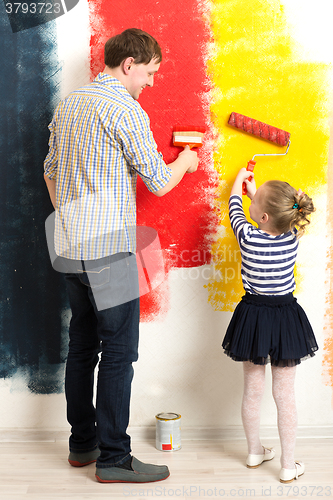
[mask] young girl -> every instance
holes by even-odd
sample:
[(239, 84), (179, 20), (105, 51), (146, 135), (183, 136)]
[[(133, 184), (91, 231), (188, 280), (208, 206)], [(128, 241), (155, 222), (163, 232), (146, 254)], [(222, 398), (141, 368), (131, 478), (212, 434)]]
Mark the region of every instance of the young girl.
[[(264, 448), (261, 444), (259, 436), (260, 416), (260, 406), (264, 390), (265, 366), (270, 360), (272, 372), (273, 396), (277, 407), (278, 417), (278, 427), (281, 445), (281, 461), (280, 482), (289, 483), (304, 473), (304, 463), (294, 461), (297, 421), (294, 388), (296, 365), (309, 356), (313, 356), (318, 347), (313, 331), (305, 313), (292, 295), (295, 288), (294, 270), (299, 238), (304, 232), (305, 227), (309, 222), (308, 215), (315, 210), (311, 199), (306, 194), (291, 187), (288, 183), (279, 181), (268, 181), (256, 190), (255, 182), (252, 173), (243, 168), (238, 173), (231, 192), (229, 203), (229, 209), (231, 225), (239, 244), (242, 258), (242, 278), (245, 294), (235, 310), (222, 344), (226, 354), (236, 361), (242, 361), (244, 370), (244, 392), (242, 404), (242, 419), (248, 445), (248, 455), (246, 463), (249, 468), (256, 468), (265, 461), (273, 459), (276, 450)], [(249, 210), (252, 220), (257, 223), (258, 228), (249, 223), (245, 217), (242, 205), (242, 184), (246, 183), (247, 193), (252, 202)]]

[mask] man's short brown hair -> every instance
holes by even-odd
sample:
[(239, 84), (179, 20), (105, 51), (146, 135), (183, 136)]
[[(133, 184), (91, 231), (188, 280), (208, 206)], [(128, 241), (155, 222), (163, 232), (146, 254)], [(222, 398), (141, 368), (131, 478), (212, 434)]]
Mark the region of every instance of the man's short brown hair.
[(127, 57), (134, 57), (134, 64), (149, 64), (152, 59), (156, 60), (156, 63), (160, 63), (162, 59), (161, 49), (157, 41), (149, 34), (139, 29), (133, 28), (126, 30), (119, 34), (111, 38), (106, 42), (104, 52), (104, 64), (110, 68), (118, 67)]

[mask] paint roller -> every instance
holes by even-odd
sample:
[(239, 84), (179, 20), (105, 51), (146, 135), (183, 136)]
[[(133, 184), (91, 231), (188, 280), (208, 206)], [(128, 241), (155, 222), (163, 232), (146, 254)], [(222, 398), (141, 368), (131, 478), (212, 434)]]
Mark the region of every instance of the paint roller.
[[(243, 115), (233, 112), (232, 112), (227, 123), (234, 127), (261, 138), (275, 143), (281, 146), (287, 146), (285, 153), (261, 154), (255, 154), (252, 159), (248, 163), (247, 170), (253, 172), (256, 161), (253, 159), (258, 156), (283, 156), (287, 154), (290, 146), (290, 133), (283, 130), (259, 121)], [(243, 195), (246, 195), (247, 191), (245, 182), (243, 185)]]
[(188, 145), (191, 149), (194, 147), (201, 147), (203, 144), (203, 138), (206, 128), (201, 126), (173, 126), (173, 145), (179, 147), (184, 147), (184, 148)]

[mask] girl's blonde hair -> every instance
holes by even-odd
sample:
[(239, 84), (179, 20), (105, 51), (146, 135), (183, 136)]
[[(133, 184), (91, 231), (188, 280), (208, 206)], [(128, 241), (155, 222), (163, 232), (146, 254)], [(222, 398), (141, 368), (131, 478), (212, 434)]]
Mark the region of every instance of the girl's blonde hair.
[(265, 182), (266, 189), (263, 201), (263, 210), (273, 219), (273, 223), (276, 229), (280, 233), (285, 233), (292, 230), (296, 227), (298, 230), (298, 238), (304, 234), (305, 228), (310, 222), (308, 217), (315, 209), (312, 200), (307, 194), (303, 193), (299, 195), (296, 189), (291, 186), (286, 182), (275, 180)]

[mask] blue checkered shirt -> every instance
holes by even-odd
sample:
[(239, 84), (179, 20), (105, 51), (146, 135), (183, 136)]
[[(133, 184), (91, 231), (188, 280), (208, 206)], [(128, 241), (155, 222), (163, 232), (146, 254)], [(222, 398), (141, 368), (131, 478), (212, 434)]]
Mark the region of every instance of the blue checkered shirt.
[(55, 250), (58, 255), (71, 259), (88, 260), (100, 258), (120, 252), (136, 252), (136, 188), (137, 174), (141, 177), (148, 189), (153, 192), (165, 187), (171, 176), (171, 169), (166, 165), (157, 149), (150, 127), (149, 117), (118, 80), (101, 72), (92, 83), (73, 92), (58, 105), (50, 126), (49, 152), (44, 163), (44, 170), (47, 177), (56, 180)]

